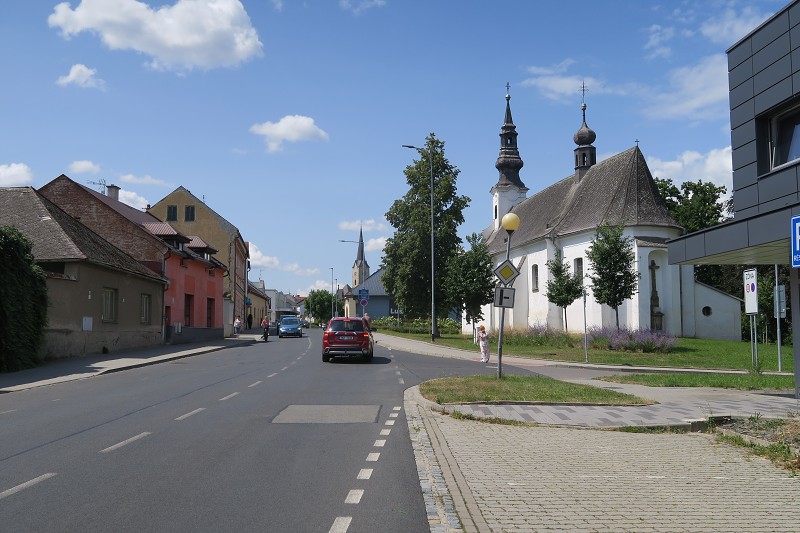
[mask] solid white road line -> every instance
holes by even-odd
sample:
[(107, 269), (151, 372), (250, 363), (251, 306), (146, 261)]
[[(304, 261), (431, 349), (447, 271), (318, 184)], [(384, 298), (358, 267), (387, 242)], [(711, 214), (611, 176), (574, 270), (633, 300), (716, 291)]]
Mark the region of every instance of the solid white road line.
[(261, 384), (262, 382), (263, 381), (258, 381), (248, 386), (248, 388), (251, 388)]
[(238, 395), (239, 393), (240, 392), (235, 392), (231, 394), (220, 399), (219, 401), (224, 401), (234, 397)]
[(337, 517), (334, 522), (328, 533), (346, 533), (349, 527), (352, 517)]
[(0, 412), (0, 415), (5, 414), (16, 412), (16, 409), (11, 409), (13, 410), (9, 410)]
[(386, 442), (386, 440), (376, 440), (374, 444), (374, 447), (384, 447)]
[(205, 410), (205, 408), (199, 408), (195, 410), (180, 416), (174, 419), (177, 421), (183, 420), (187, 418)]
[(353, 489), (355, 490), (350, 490), (346, 498), (345, 503), (348, 504), (358, 504), (363, 496), (364, 490), (358, 489)]
[(366, 461), (371, 462), (375, 462), (379, 461), (380, 453), (369, 453), (367, 457)]
[(373, 470), (374, 469), (361, 469), (357, 477), (357, 479), (362, 480), (369, 480), (371, 477)]
[(380, 435), (382, 436), (386, 436), (390, 435), (391, 431), (391, 429), (383, 429), (380, 431)]
[(46, 473), (36, 478), (16, 486), (0, 493), (0, 500), (6, 497), (14, 494), (32, 486), (40, 482), (55, 476), (58, 475), (55, 473)]
[(141, 439), (152, 434), (149, 432), (144, 432), (140, 434), (102, 450), (98, 453), (105, 453), (113, 451), (124, 446)]

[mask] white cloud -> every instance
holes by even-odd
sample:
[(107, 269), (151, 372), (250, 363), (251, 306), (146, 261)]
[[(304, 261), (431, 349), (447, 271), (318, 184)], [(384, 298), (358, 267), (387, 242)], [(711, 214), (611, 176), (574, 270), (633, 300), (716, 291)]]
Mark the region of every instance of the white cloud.
[(725, 186), (729, 196), (732, 191), (732, 169), (731, 146), (718, 149), (714, 149), (704, 154), (694, 151), (688, 150), (679, 155), (675, 160), (661, 160), (652, 156), (647, 157), (648, 165), (653, 176), (665, 179), (670, 179), (677, 185), (687, 181), (698, 181), (711, 182), (718, 186)]
[(277, 11), (282, 11), (284, 6), (283, 0), (272, 0), (273, 8)]
[(91, 161), (87, 160), (77, 160), (68, 165), (68, 172), (76, 174), (95, 174), (100, 173), (101, 169), (100, 165), (96, 164)]
[(670, 47), (665, 45), (675, 36), (675, 29), (671, 27), (664, 27), (657, 25), (652, 25), (647, 30), (649, 34), (648, 41), (643, 48), (651, 52), (647, 55), (647, 59), (665, 58), (670, 56), (672, 51)]
[(170, 186), (170, 184), (162, 180), (156, 179), (148, 175), (142, 176), (136, 176), (131, 174), (127, 174), (120, 177), (120, 180), (125, 183), (137, 184), (142, 185), (154, 185), (166, 187)]
[(9, 164), (0, 164), (0, 186), (10, 187), (27, 185), (33, 182), (33, 177), (32, 170), (26, 164), (20, 163), (13, 163)]
[(622, 85), (613, 87), (598, 78), (562, 74), (564, 69), (574, 63), (570, 60), (566, 60), (555, 67), (527, 67), (528, 72), (535, 75), (520, 82), (522, 87), (532, 87), (538, 90), (542, 96), (548, 99), (558, 101), (575, 101), (576, 97), (581, 91), (581, 87), (585, 86), (588, 93), (593, 94), (606, 94), (627, 95), (636, 89), (634, 85)]
[(82, 0), (74, 10), (67, 1), (58, 4), (48, 19), (49, 26), (60, 29), (62, 36), (68, 39), (85, 31), (96, 34), (112, 50), (130, 50), (150, 56), (149, 67), (159, 70), (190, 70), (194, 68), (209, 69), (235, 66), (255, 56), (261, 56), (263, 46), (240, 0), (178, 0), (171, 5), (163, 5), (155, 9), (137, 0)]
[(365, 251), (378, 251), (382, 253), (385, 247), (388, 237), (379, 237), (377, 238), (368, 239), (365, 245)]
[(138, 194), (134, 192), (121, 189), (119, 192), (119, 200), (124, 203), (132, 207), (139, 209), (144, 209), (150, 204), (145, 198)]
[(715, 11), (714, 16), (701, 25), (700, 30), (701, 34), (713, 42), (721, 45), (729, 46), (735, 43), (758, 26), (769, 17), (773, 13), (759, 13), (756, 9), (751, 6), (746, 6), (738, 13), (733, 9), (725, 9), (723, 12)]
[(60, 76), (56, 83), (61, 86), (75, 85), (84, 88), (96, 88), (101, 90), (105, 90), (105, 81), (95, 77), (97, 71), (82, 64), (75, 64), (70, 68), (70, 72), (65, 76)]
[(384, 231), (389, 229), (389, 225), (383, 221), (377, 221), (373, 219), (367, 220), (340, 221), (338, 224), (338, 229), (349, 231), (358, 231), (362, 229), (367, 232), (376, 231)]
[(324, 131), (315, 125), (314, 120), (309, 117), (298, 115), (288, 115), (281, 118), (277, 123), (267, 122), (252, 125), (249, 130), (251, 133), (264, 136), (267, 144), (267, 152), (275, 152), (283, 150), (283, 142), (291, 142), (321, 140), (328, 140), (328, 134)]
[(312, 276), (319, 273), (319, 268), (301, 268), (298, 264), (294, 263), (283, 265), (277, 257), (269, 256), (263, 254), (257, 245), (251, 242), (250, 245), (250, 262), (252, 268), (266, 268), (266, 269), (293, 273), (298, 276), (303, 277)]
[(340, 8), (345, 10), (350, 11), (356, 15), (358, 15), (372, 8), (381, 7), (386, 5), (386, 0), (340, 0), (339, 4)]
[(674, 69), (668, 73), (670, 89), (660, 93), (654, 93), (645, 109), (645, 114), (652, 118), (679, 119), (695, 120), (702, 119), (715, 119), (721, 116), (727, 116), (728, 106), (728, 88), (727, 59), (725, 54), (716, 54), (702, 59), (695, 65)]

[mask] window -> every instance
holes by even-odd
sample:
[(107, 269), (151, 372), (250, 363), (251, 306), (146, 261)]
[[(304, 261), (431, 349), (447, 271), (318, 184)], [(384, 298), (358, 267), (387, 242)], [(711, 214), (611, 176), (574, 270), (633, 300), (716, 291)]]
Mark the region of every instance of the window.
[(108, 323), (112, 323), (117, 321), (117, 290), (112, 288), (103, 288), (102, 293), (102, 299), (103, 307), (101, 321)]
[(206, 321), (206, 327), (210, 328), (214, 327), (214, 314), (215, 300), (212, 298), (207, 298), (206, 313), (207, 320)]
[(702, 309), (702, 314), (707, 317), (712, 315), (712, 309), (708, 306), (704, 306)]
[(195, 206), (193, 205), (188, 205), (186, 206), (185, 207), (185, 221), (194, 221), (195, 219)]
[(192, 325), (193, 295), (187, 294), (186, 293), (184, 301), (184, 326), (189, 327)]
[(141, 310), (140, 311), (140, 322), (143, 324), (151, 324), (151, 294), (141, 294), (140, 303)]
[(582, 279), (583, 277), (583, 259), (581, 258), (575, 258), (573, 264), (573, 272), (574, 272), (576, 276)]
[(538, 264), (531, 264), (531, 282), (532, 292), (539, 292), (538, 268)]
[(795, 108), (787, 112), (772, 119), (770, 126), (771, 162), (772, 168), (800, 159), (800, 108)]
[(175, 205), (168, 205), (167, 208), (167, 215), (166, 220), (169, 221), (177, 221), (177, 206)]

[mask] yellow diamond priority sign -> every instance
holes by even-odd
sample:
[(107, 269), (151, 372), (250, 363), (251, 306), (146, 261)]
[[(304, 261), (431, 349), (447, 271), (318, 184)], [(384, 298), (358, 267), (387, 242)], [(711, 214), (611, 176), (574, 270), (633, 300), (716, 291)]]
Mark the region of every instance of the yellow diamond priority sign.
[(513, 264), (510, 260), (506, 260), (497, 267), (494, 271), (494, 273), (498, 279), (507, 285), (511, 283), (514, 279), (520, 275), (519, 271)]

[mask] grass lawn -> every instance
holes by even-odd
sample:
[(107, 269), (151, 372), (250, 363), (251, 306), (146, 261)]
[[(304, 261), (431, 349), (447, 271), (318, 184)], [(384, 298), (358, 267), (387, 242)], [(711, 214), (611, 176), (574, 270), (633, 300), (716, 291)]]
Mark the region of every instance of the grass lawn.
[(477, 402), (485, 403), (502, 401), (515, 402), (571, 403), (599, 405), (649, 405), (657, 402), (629, 395), (586, 385), (575, 384), (561, 381), (542, 376), (506, 376), (499, 380), (495, 376), (481, 375), (451, 377), (432, 380), (420, 384), (420, 393), (426, 398), (439, 404)]
[[(607, 350), (589, 349), (589, 363), (637, 366), (655, 366), (681, 368), (750, 370), (751, 366), (751, 350), (749, 342), (726, 341), (688, 338), (678, 338), (673, 353), (641, 353), (619, 352)], [(576, 337), (575, 345), (571, 347), (539, 346), (517, 345), (504, 341), (503, 354), (509, 355), (558, 361), (581, 362), (586, 361), (582, 343), (582, 337)], [(777, 345), (759, 344), (759, 357), (762, 371), (778, 371)], [(438, 344), (478, 352), (477, 346), (473, 344), (471, 336), (455, 334), (446, 334), (436, 340)], [(782, 370), (790, 373), (794, 372), (792, 346), (782, 346)], [(430, 334), (419, 334), (403, 333), (381, 329), (382, 333), (430, 342)], [(490, 352), (497, 354), (497, 338), (490, 338)]]
[(758, 374), (751, 373), (747, 374), (680, 373), (679, 373), (649, 373), (645, 374), (621, 374), (607, 377), (595, 378), (603, 381), (633, 384), (655, 387), (707, 387), (746, 390), (777, 390), (794, 389), (794, 377)]

